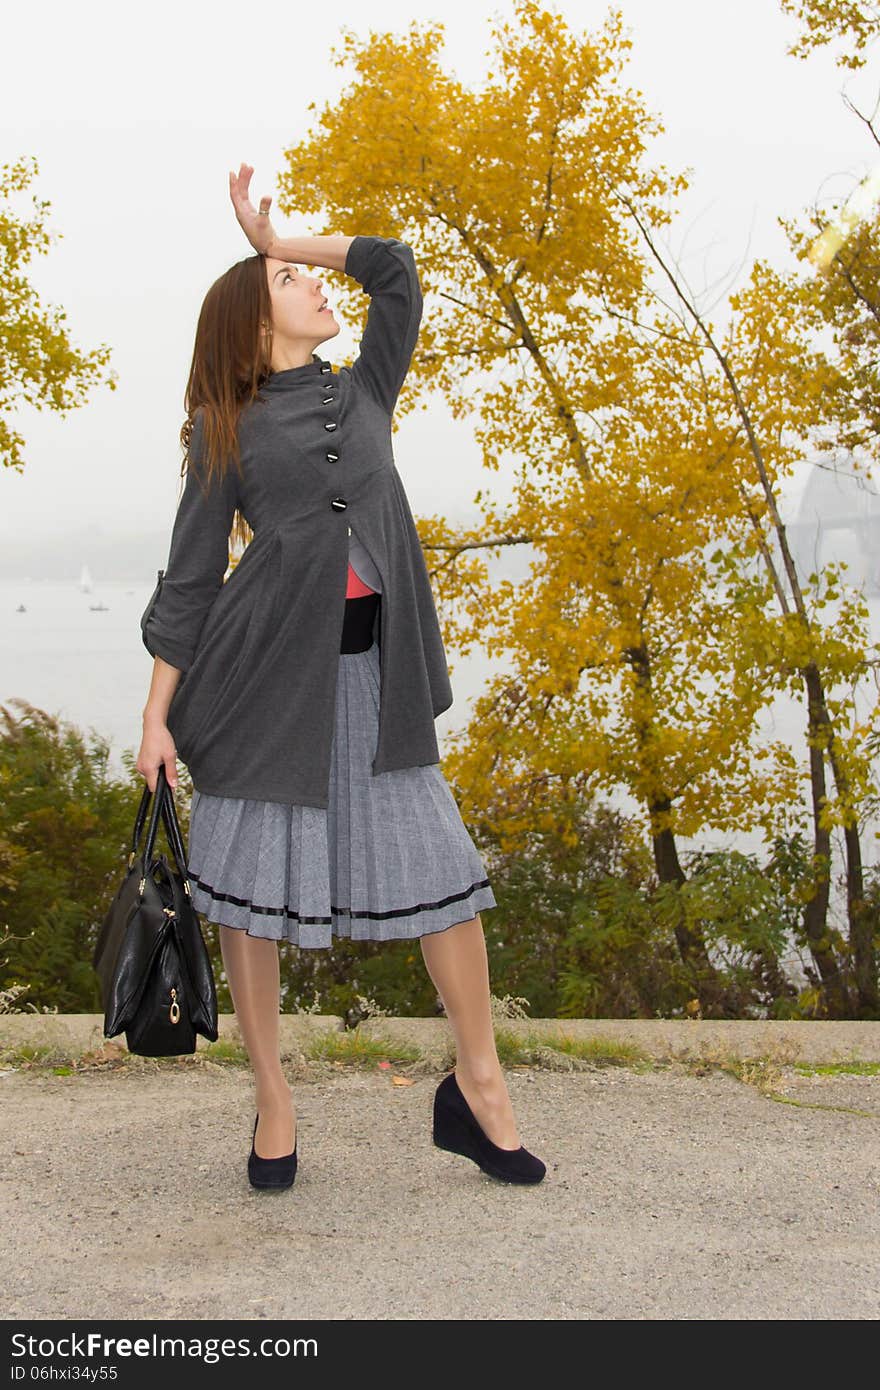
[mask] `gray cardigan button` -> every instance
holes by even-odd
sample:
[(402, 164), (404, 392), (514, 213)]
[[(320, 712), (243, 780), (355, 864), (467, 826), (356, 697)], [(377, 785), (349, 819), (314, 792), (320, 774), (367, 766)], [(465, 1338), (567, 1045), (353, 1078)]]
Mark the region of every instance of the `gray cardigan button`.
[(337, 427), (337, 422), (331, 422), (326, 422), (324, 426), (325, 430), (330, 431), (334, 431)]
[(326, 373), (331, 371), (331, 365), (326, 363), (321, 365), (321, 373)]
[(333, 509), (340, 511), (345, 510), (347, 506), (347, 503), (345, 499), (341, 497), (332, 498), (330, 504)]
[(329, 462), (333, 462), (338, 461), (339, 457), (338, 453), (333, 452), (328, 450), (326, 454), (327, 459)]
[(326, 395), (322, 400), (322, 404), (327, 404), (332, 403), (335, 398), (331, 395)]

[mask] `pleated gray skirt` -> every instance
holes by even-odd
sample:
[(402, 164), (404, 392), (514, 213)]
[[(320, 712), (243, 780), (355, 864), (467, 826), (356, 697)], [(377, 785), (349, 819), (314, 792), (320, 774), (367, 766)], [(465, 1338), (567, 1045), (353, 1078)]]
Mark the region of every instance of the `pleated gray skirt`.
[(188, 844), (188, 874), (194, 907), (210, 921), (247, 931), (250, 935), (286, 941), (304, 948), (330, 948), (333, 936), (378, 941), (412, 939), (447, 928), (497, 904), (483, 864), (439, 763), (372, 775), (371, 766), (377, 743), (380, 696), (380, 649), (376, 640), (366, 651), (340, 653), (327, 809), (193, 793)]

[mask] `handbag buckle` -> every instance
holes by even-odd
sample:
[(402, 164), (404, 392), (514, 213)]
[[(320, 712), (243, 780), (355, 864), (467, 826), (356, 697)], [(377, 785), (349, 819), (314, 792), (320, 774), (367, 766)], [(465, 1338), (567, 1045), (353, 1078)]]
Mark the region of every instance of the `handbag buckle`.
[(176, 998), (177, 994), (176, 988), (172, 987), (171, 991), (172, 1001), (169, 1012), (170, 1021), (174, 1024), (178, 1023), (180, 1018), (180, 1008)]

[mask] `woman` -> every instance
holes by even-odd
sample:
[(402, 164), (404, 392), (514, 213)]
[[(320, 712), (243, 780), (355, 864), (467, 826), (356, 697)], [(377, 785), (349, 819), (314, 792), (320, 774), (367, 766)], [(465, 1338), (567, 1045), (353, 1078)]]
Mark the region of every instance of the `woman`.
[[(232, 266), (211, 288), (201, 310), (187, 394), (186, 484), (175, 519), (168, 562), (141, 621), (144, 644), (155, 658), (137, 767), (154, 791), (160, 764), (175, 787), (177, 756), (186, 761), (194, 786), (188, 850), (189, 883), (195, 908), (219, 924), (222, 955), (233, 1004), (255, 1077), (257, 1113), (247, 1171), (254, 1187), (290, 1187), (297, 1164), (296, 1117), (279, 1050), (279, 939), (310, 949), (328, 948), (334, 935), (373, 940), (417, 939), (453, 1030), (458, 1062), (434, 1093), (433, 1140), (438, 1146), (469, 1157), (494, 1178), (517, 1182), (540, 1182), (546, 1166), (521, 1145), (494, 1041), (486, 947), (479, 910), (497, 905), (485, 869), (441, 770), (433, 721), (453, 700), (426, 564), (391, 447), (391, 417), (418, 335), (423, 300), (411, 248), (394, 238), (364, 236), (276, 237), (264, 197), (257, 213), (249, 199), (251, 165), (230, 176), (230, 193), (239, 223), (257, 254)], [(320, 278), (304, 273), (305, 263), (351, 274), (371, 299), (356, 363), (336, 371), (314, 349), (340, 331)], [(228, 540), (236, 511), (254, 535), (228, 580)]]

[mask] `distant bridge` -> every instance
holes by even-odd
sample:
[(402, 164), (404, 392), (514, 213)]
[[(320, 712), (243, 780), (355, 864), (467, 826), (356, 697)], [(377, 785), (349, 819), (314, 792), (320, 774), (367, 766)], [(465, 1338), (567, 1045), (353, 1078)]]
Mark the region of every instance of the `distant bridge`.
[(863, 583), (867, 594), (880, 594), (880, 496), (876, 490), (877, 484), (851, 472), (814, 468), (804, 491), (795, 520), (786, 524), (786, 531), (799, 574), (804, 578), (831, 560), (847, 562), (845, 581), (857, 587)]

